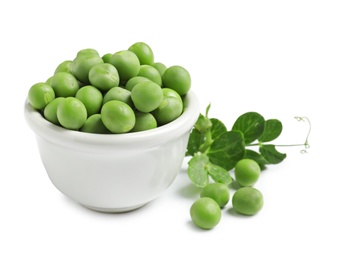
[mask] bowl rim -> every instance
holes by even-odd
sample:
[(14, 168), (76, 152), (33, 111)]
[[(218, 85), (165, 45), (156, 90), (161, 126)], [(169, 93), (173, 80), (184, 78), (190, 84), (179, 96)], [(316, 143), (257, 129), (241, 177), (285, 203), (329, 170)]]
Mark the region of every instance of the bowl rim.
[(100, 134), (80, 132), (75, 130), (70, 130), (54, 124), (45, 119), (40, 112), (33, 108), (29, 103), (26, 97), (24, 108), (24, 115), (27, 123), (33, 131), (39, 136), (50, 141), (58, 144), (62, 143), (67, 146), (73, 146), (71, 143), (90, 145), (110, 146), (113, 145), (135, 145), (140, 143), (150, 145), (150, 146), (158, 143), (161, 141), (169, 141), (177, 138), (183, 134), (183, 133), (190, 132), (199, 115), (199, 105), (197, 97), (194, 92), (190, 90), (183, 98), (184, 107), (183, 112), (180, 117), (169, 123), (156, 128), (144, 131), (119, 134)]

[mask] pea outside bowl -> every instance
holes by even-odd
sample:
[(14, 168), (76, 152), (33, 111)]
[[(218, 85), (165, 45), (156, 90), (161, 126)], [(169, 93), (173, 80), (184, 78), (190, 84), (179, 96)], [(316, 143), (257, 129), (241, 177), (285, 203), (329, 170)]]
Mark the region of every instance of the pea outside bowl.
[(180, 169), (183, 161), (190, 132), (199, 115), (198, 101), (196, 95), (191, 91), (184, 97), (184, 110), (181, 116), (172, 122), (154, 129), (140, 132), (121, 134), (92, 134), (64, 129), (49, 122), (26, 101), (24, 109), (25, 118), (29, 126), (35, 133), (38, 147), (42, 162), (50, 179), (56, 188), (71, 199), (90, 209), (103, 212), (124, 212), (136, 209), (144, 205), (158, 197), (172, 184)]

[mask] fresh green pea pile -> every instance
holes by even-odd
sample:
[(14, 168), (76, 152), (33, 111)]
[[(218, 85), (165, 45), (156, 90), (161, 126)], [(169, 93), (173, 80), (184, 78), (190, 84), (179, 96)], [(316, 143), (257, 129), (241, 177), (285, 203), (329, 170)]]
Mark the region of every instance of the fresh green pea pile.
[[(235, 179), (240, 188), (236, 190), (232, 197), (232, 205), (235, 211), (241, 214), (251, 216), (259, 212), (263, 206), (263, 195), (257, 188), (252, 187), (257, 181), (261, 172), (259, 165), (253, 159), (242, 159), (236, 163), (234, 171), (235, 175)], [(193, 203), (190, 209), (190, 215), (194, 224), (199, 227), (205, 229), (210, 229), (216, 226), (220, 222), (222, 214), (221, 213), (221, 209), (227, 205), (230, 199), (230, 192), (227, 184), (219, 182), (214, 182), (206, 185), (202, 190), (200, 194), (200, 198)]]
[(28, 101), (31, 106), (40, 111), (45, 118), (52, 123), (70, 130), (77, 130), (82, 132), (102, 134), (135, 132), (149, 130), (166, 124), (178, 118), (183, 112), (183, 99), (190, 89), (191, 79), (189, 72), (181, 66), (172, 66), (167, 68), (163, 63), (154, 62), (154, 55), (150, 46), (143, 42), (136, 42), (126, 50), (122, 50), (115, 53), (108, 53), (102, 56), (94, 49), (83, 49), (79, 51), (74, 59), (64, 61), (57, 66), (53, 75), (45, 82), (36, 83), (28, 91)]

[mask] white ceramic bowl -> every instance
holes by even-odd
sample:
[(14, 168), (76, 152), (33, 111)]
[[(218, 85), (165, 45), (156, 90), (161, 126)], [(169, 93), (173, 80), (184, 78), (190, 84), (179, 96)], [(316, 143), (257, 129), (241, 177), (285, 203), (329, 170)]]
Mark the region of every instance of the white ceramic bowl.
[(190, 131), (198, 117), (199, 113), (198, 101), (196, 96), (191, 90), (184, 99), (184, 112), (179, 118), (170, 123), (152, 130), (134, 133), (105, 135), (101, 134), (92, 134), (64, 129), (49, 122), (26, 101), (24, 110), (26, 122), (35, 133), (42, 161), (50, 179), (57, 189), (70, 198), (86, 207), (97, 211), (108, 212), (124, 212), (138, 208), (161, 195), (173, 181), (180, 169), (185, 153)]

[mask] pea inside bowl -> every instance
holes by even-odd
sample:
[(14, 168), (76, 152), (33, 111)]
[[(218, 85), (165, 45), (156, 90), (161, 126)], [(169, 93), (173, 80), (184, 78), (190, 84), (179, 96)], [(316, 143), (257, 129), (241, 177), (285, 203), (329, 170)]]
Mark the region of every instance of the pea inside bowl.
[(26, 100), (24, 108), (25, 119), (35, 134), (42, 162), (50, 179), (56, 188), (73, 200), (90, 209), (103, 212), (123, 212), (137, 209), (158, 197), (171, 185), (180, 169), (185, 153), (190, 131), (197, 119), (199, 114), (198, 100), (193, 92), (189, 91), (183, 99), (184, 109), (182, 114), (174, 121), (154, 129), (138, 132), (119, 134), (95, 134), (69, 130), (50, 123), (35, 109)]

